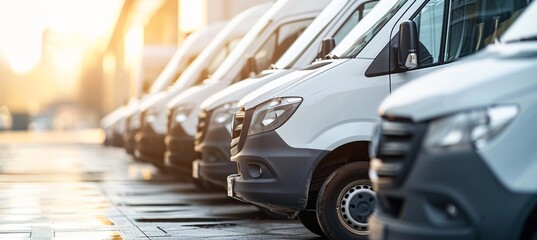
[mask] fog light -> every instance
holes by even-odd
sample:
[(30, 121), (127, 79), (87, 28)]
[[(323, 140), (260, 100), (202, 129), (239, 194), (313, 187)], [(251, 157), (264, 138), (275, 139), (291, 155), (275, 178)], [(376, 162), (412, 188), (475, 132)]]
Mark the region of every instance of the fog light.
[(456, 218), (458, 215), (458, 211), (457, 207), (452, 204), (447, 204), (445, 210), (447, 212), (448, 216), (452, 218)]
[(248, 171), (249, 175), (253, 178), (260, 178), (263, 174), (263, 170), (261, 166), (259, 164), (249, 163), (248, 166)]

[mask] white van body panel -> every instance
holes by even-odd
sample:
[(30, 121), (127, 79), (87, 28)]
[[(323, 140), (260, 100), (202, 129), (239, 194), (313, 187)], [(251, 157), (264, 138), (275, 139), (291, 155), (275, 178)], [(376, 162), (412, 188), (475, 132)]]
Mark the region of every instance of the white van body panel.
[[(479, 54), (468, 61), (463, 61), (459, 64), (454, 64), (450, 67), (430, 74), (402, 87), (382, 103), (380, 110), (383, 114), (388, 115), (406, 116), (414, 121), (419, 122), (466, 111), (501, 105), (515, 105), (519, 107), (520, 113), (506, 129), (485, 146), (477, 150), (483, 160), (491, 169), (506, 188), (518, 192), (537, 192), (535, 173), (537, 169), (537, 151), (529, 151), (537, 140), (537, 135), (533, 134), (534, 122), (527, 122), (535, 119), (530, 114), (536, 115), (534, 108), (537, 101), (535, 77), (537, 62), (534, 58), (537, 54), (537, 43), (521, 43), (502, 44), (498, 46), (491, 46), (480, 55), (491, 54), (498, 54), (493, 58), (479, 59)], [(475, 71), (475, 69), (487, 69), (487, 71)], [(511, 57), (524, 55), (533, 57)], [(510, 79), (516, 79), (516, 85)], [(526, 122), (520, 122), (523, 118)], [(479, 91), (479, 95), (474, 94)]]
[[(338, 31), (360, 4), (364, 3), (364, 0), (333, 0), (285, 53), (275, 65), (279, 69), (267, 70), (262, 73), (263, 77), (248, 79), (232, 85), (215, 94), (202, 103), (201, 108), (210, 111), (224, 104), (232, 102), (237, 102), (242, 98), (253, 91), (256, 91), (264, 85), (292, 72), (299, 68), (305, 67), (311, 63), (313, 59), (317, 57), (321, 41), (328, 36), (333, 36)], [(291, 63), (290, 58), (295, 60)]]
[[(199, 55), (211, 40), (226, 26), (227, 22), (217, 22), (195, 32), (188, 36), (183, 43), (180, 48), (152, 85), (149, 93), (144, 95), (139, 99), (134, 100), (129, 103), (124, 119), (130, 116), (131, 120), (135, 122), (130, 126), (137, 126), (140, 122), (141, 109), (144, 109), (146, 105), (162, 97), (160, 93), (168, 88), (172, 82), (178, 80), (176, 74), (177, 70), (186, 68), (187, 61), (194, 55)], [(197, 53), (193, 51), (198, 50)]]
[(239, 106), (249, 109), (254, 107), (268, 100), (279, 96), (278, 94), (283, 91), (289, 87), (297, 84), (321, 73), (335, 67), (340, 64), (347, 60), (325, 60), (327, 61), (317, 62), (313, 64), (323, 64), (327, 62), (331, 63), (320, 67), (313, 70), (301, 70), (292, 72), (275, 80), (268, 83), (249, 94), (240, 99)]
[[(390, 76), (366, 77), (364, 73), (375, 58), (390, 40), (393, 31), (397, 32), (401, 20), (409, 19), (424, 1), (407, 1), (401, 8), (374, 37), (355, 59), (335, 59), (332, 63), (314, 70), (301, 70), (283, 77), (248, 95), (240, 101), (239, 105), (247, 110), (273, 98), (284, 97), (303, 97), (303, 102), (288, 120), (281, 126), (275, 130), (282, 139), (292, 148), (299, 148), (323, 150), (332, 150), (344, 144), (356, 141), (370, 141), (376, 122), (378, 121), (377, 110), (380, 103), (390, 92)], [(375, 7), (370, 14), (363, 19), (342, 42), (348, 41), (349, 36), (357, 38), (369, 29), (371, 15), (388, 11)]]
[(372, 134), (377, 118), (377, 109), (382, 99), (389, 94), (389, 79), (385, 76), (366, 78), (360, 78), (372, 60), (354, 59), (345, 62), (329, 70), (315, 76), (306, 81), (301, 81), (300, 84), (288, 87), (285, 92), (280, 92), (278, 96), (298, 96), (303, 98), (302, 103), (290, 119), (276, 131), (289, 146), (297, 148), (332, 150), (336, 147), (352, 141), (368, 141)]
[(254, 24), (260, 16), (261, 16), (271, 7), (272, 3), (265, 3), (249, 8), (231, 20), (226, 26), (211, 42), (205, 49), (177, 80), (173, 86), (162, 92), (151, 96), (138, 108), (140, 114), (142, 110), (154, 112), (156, 119), (154, 122), (150, 123), (154, 131), (160, 134), (165, 134), (167, 127), (167, 114), (166, 107), (168, 102), (183, 91), (194, 84), (200, 79), (200, 75), (203, 69), (207, 68), (211, 58), (231, 40), (243, 37)]
[(109, 120), (100, 122), (102, 126), (105, 130), (111, 126), (111, 124), (116, 124), (115, 130), (118, 134), (122, 134), (127, 130), (126, 119), (130, 116), (132, 121), (138, 122), (133, 125), (139, 124), (140, 108), (146, 101), (151, 99), (153, 95), (166, 89), (172, 81), (175, 81), (176, 73), (179, 69), (184, 69), (188, 63), (188, 60), (194, 56), (196, 56), (206, 47), (208, 42), (216, 36), (226, 23), (224, 22), (219, 22), (195, 32), (185, 39), (184, 43), (179, 48), (152, 85), (148, 94), (142, 95), (140, 99), (132, 98), (127, 105), (121, 112), (121, 114), (113, 114), (116, 116), (115, 121), (111, 122)]
[(241, 81), (231, 85), (207, 98), (200, 106), (200, 109), (204, 109), (209, 111), (214, 109), (224, 104), (231, 102), (235, 102), (241, 99), (239, 98), (245, 95), (260, 87), (267, 83), (288, 73), (293, 71), (289, 69), (277, 70), (266, 70), (261, 77), (253, 78)]
[(199, 55), (222, 29), (227, 25), (228, 21), (223, 21), (214, 23), (189, 35), (181, 44), (179, 48), (175, 53), (172, 58), (152, 85), (149, 91), (149, 95), (165, 90), (172, 82), (176, 80), (178, 70), (182, 71), (187, 68), (192, 57)]
[(324, 7), (328, 4), (329, 0), (303, 1), (280, 0), (276, 2), (272, 8), (265, 14), (238, 44), (239, 44), (226, 59), (210, 79), (206, 80), (202, 88), (196, 88), (197, 93), (193, 94), (189, 92), (180, 95), (175, 98), (168, 104), (168, 108), (173, 109), (183, 104), (194, 105), (194, 109), (190, 114), (187, 120), (181, 123), (183, 129), (190, 135), (195, 135), (196, 131), (197, 121), (201, 103), (210, 96), (230, 85), (239, 74), (246, 62), (247, 57), (254, 54), (279, 26), (288, 22), (310, 18), (315, 18)]

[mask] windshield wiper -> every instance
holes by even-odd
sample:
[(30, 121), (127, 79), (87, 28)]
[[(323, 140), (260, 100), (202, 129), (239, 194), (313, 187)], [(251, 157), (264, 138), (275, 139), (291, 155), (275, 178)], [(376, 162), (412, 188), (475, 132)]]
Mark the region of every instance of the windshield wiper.
[(535, 41), (537, 41), (537, 36), (532, 36), (530, 37), (526, 37), (522, 38), (509, 41), (506, 43), (519, 42)]

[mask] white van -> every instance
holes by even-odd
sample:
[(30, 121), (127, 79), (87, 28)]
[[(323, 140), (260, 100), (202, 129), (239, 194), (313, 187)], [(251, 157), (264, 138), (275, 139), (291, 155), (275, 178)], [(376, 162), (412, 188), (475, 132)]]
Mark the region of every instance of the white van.
[(239, 44), (239, 45), (222, 64), (211, 78), (205, 80), (203, 85), (197, 86), (189, 89), (172, 100), (168, 105), (171, 114), (165, 158), (166, 165), (183, 172), (191, 177), (192, 172), (192, 162), (197, 159), (199, 154), (194, 151), (194, 139), (198, 118), (199, 108), (202, 102), (215, 93), (234, 83), (249, 77), (252, 73), (256, 74), (260, 71), (268, 68), (281, 57), (284, 53), (328, 4), (331, 0), (279, 0), (273, 6), (256, 24)]
[(304, 225), (322, 232), (330, 239), (367, 238), (369, 231), (367, 219), (372, 212), (377, 201), (368, 177), (369, 163), (368, 146), (378, 119), (376, 110), (382, 99), (399, 86), (415, 78), (475, 52), (494, 40), (528, 2), (485, 0), (466, 1), (448, 0), (394, 0), (390, 1), (380, 1), (331, 54), (333, 59), (317, 62), (302, 70), (296, 71), (270, 83), (242, 99), (239, 103), (241, 109), (235, 113), (231, 157), (238, 165), (238, 174), (228, 177), (228, 195), (275, 211), (297, 215)]
[[(174, 54), (161, 72), (151, 86), (147, 94), (145, 94), (139, 99), (134, 97), (130, 99), (126, 106), (122, 106), (108, 114), (101, 120), (101, 125), (105, 132), (105, 143), (114, 143), (113, 146), (125, 147), (129, 153), (132, 153), (132, 132), (126, 131), (127, 125), (136, 125), (136, 122), (129, 122), (130, 119), (137, 119), (130, 116), (137, 114), (139, 115), (138, 110), (139, 104), (150, 96), (164, 90), (182, 73), (224, 26), (225, 22), (216, 23), (208, 27), (195, 32), (188, 36)], [(146, 63), (154, 66), (154, 63)], [(142, 80), (139, 84), (143, 84)]]
[(134, 154), (134, 136), (137, 130), (140, 126), (140, 107), (146, 102), (151, 100), (153, 96), (172, 87), (175, 82), (213, 39), (226, 25), (228, 23), (224, 21), (220, 22), (214, 23), (191, 34), (184, 40), (179, 49), (149, 89), (149, 93), (145, 95), (140, 99), (129, 102), (125, 116), (123, 121), (127, 127), (123, 135), (123, 141), (125, 150), (130, 154)]
[[(211, 184), (225, 189), (227, 176), (236, 172), (236, 163), (230, 161), (231, 121), (233, 112), (237, 110), (236, 106), (238, 101), (249, 93), (269, 82), (291, 72), (304, 67), (332, 50), (334, 43), (338, 44), (375, 5), (378, 0), (333, 0), (319, 15), (296, 41), (272, 67), (272, 69), (263, 71), (260, 77), (248, 79), (232, 85), (215, 94), (202, 103), (198, 123), (197, 133), (195, 137), (195, 150), (201, 153), (201, 158), (193, 162), (192, 175), (207, 185)], [(319, 51), (322, 41), (324, 48)]]
[(11, 130), (13, 126), (13, 121), (11, 113), (7, 107), (5, 106), (0, 105), (0, 131)]
[[(215, 71), (232, 50), (248, 31), (252, 28), (259, 17), (263, 15), (270, 7), (273, 3), (265, 3), (250, 8), (233, 18), (219, 34), (208, 44), (202, 52), (177, 80), (175, 84), (166, 91), (163, 91), (153, 95), (138, 108), (143, 113), (135, 118), (138, 124), (131, 124), (131, 129), (136, 132), (135, 137), (134, 154), (137, 159), (152, 162), (159, 167), (163, 167), (164, 139), (167, 127), (167, 110), (166, 105), (171, 99), (179, 94), (187, 88), (200, 83)], [(143, 118), (144, 120), (143, 125), (140, 120)]]
[(371, 177), (379, 198), (388, 200), (377, 205), (377, 210), (370, 219), (373, 239), (537, 239), (537, 174), (535, 120), (537, 110), (537, 2), (533, 2), (500, 39), (498, 43), (467, 59), (442, 70), (425, 76), (397, 90), (381, 104), (380, 111), (382, 119), (372, 152), (377, 157), (372, 160)]

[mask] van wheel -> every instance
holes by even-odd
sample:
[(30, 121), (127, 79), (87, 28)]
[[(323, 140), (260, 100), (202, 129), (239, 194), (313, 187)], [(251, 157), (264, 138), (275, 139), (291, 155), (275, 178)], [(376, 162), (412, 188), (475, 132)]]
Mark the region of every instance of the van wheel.
[(317, 215), (315, 211), (300, 211), (298, 215), (298, 218), (303, 225), (304, 226), (310, 231), (320, 236), (324, 237), (325, 235), (322, 229), (319, 224), (317, 217)]
[(339, 168), (331, 174), (323, 184), (320, 190), (317, 200), (317, 215), (321, 228), (329, 239), (367, 239), (369, 234), (368, 217), (374, 212), (376, 201), (376, 195), (372, 188), (372, 184), (368, 176), (369, 162), (354, 162), (346, 165)]

